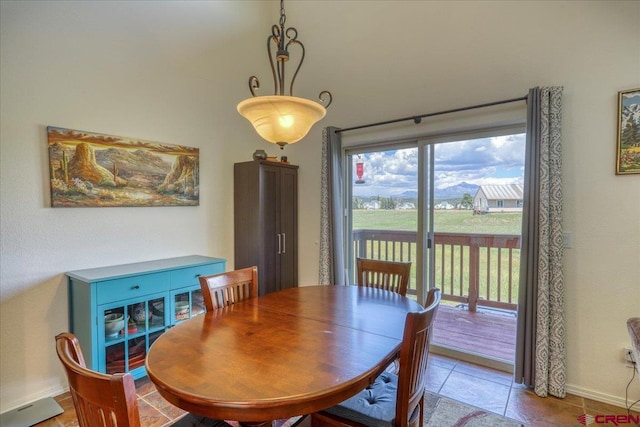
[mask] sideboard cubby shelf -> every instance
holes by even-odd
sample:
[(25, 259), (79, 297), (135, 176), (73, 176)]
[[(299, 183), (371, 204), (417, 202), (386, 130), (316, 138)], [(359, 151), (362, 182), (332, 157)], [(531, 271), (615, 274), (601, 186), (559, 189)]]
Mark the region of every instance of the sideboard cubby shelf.
[(78, 336), (88, 368), (104, 373), (129, 372), (137, 379), (146, 375), (144, 364), (146, 354), (151, 344), (168, 328), (179, 322), (203, 313), (205, 309), (198, 277), (225, 272), (225, 259), (193, 255), (188, 256), (67, 272), (69, 283), (69, 307), (71, 332)]

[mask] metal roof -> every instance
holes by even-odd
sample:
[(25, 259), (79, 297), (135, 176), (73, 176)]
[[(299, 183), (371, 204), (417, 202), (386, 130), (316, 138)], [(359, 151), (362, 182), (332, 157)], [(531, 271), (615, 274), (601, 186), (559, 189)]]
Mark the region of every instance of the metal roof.
[(523, 184), (510, 184), (508, 185), (481, 185), (478, 190), (483, 192), (485, 196), (488, 200), (523, 200)]

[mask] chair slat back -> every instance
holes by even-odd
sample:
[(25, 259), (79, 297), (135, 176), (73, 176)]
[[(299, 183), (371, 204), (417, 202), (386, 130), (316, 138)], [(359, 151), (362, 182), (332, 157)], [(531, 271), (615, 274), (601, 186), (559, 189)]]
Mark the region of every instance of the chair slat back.
[(357, 284), (361, 286), (378, 288), (395, 292), (403, 296), (406, 296), (410, 276), (411, 262), (401, 262), (377, 260), (362, 258), (357, 258)]
[(405, 324), (403, 340), (401, 347), (399, 362), (398, 391), (396, 405), (396, 426), (402, 426), (415, 425), (416, 417), (420, 417), (417, 425), (421, 425), (424, 414), (423, 404), (428, 356), (434, 318), (441, 299), (441, 292), (436, 288), (429, 290), (425, 309), (419, 312), (408, 313)]
[(207, 311), (212, 311), (216, 309), (228, 306), (240, 301), (258, 297), (258, 278), (257, 267), (254, 266), (210, 276), (201, 276), (199, 279), (204, 300)]
[(141, 427), (135, 385), (132, 375), (128, 373), (121, 373), (110, 375), (103, 374), (86, 368), (85, 362), (79, 342), (72, 333), (62, 333), (56, 336), (56, 348), (57, 354), (65, 370), (80, 427)]

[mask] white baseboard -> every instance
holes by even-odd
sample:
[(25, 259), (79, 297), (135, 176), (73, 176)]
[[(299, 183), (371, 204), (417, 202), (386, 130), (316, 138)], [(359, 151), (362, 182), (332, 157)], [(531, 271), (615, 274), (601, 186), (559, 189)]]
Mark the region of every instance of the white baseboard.
[(26, 396), (21, 399), (16, 401), (8, 402), (7, 407), (2, 407), (2, 413), (10, 412), (16, 409), (45, 398), (54, 397), (69, 391), (68, 387), (64, 387), (63, 385), (57, 385), (59, 386), (52, 387), (30, 395)]
[[(566, 392), (581, 397), (586, 398), (600, 402), (606, 403), (626, 409), (627, 402), (626, 402), (624, 397), (615, 396), (599, 392), (570, 384), (566, 384)], [(636, 401), (637, 397), (634, 398), (630, 397), (628, 404), (630, 404)], [(632, 408), (637, 411), (637, 407)]]

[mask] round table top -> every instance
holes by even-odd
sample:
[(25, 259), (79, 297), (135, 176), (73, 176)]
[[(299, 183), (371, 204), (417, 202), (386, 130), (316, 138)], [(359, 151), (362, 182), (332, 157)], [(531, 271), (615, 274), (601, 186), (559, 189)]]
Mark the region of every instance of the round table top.
[(241, 421), (265, 421), (311, 413), (334, 405), (363, 389), (395, 358), (400, 347), (406, 313), (423, 309), (416, 301), (391, 292), (355, 286), (308, 286), (288, 289), (238, 303), (185, 321), (166, 331), (151, 346), (146, 361), (147, 373), (162, 396), (175, 405), (193, 413), (219, 419), (229, 419)]

